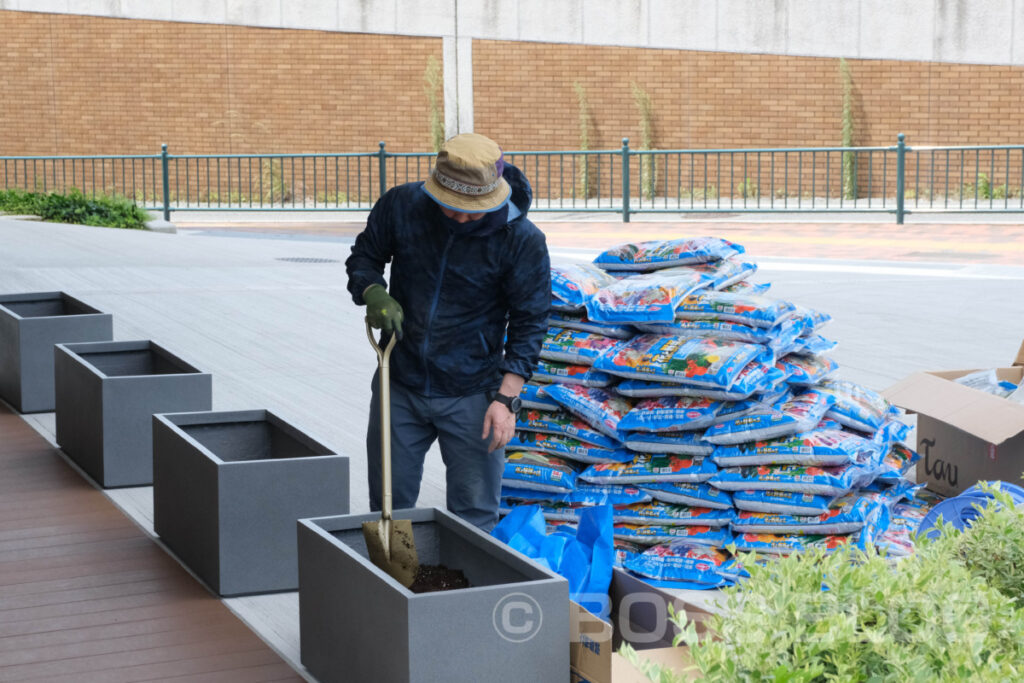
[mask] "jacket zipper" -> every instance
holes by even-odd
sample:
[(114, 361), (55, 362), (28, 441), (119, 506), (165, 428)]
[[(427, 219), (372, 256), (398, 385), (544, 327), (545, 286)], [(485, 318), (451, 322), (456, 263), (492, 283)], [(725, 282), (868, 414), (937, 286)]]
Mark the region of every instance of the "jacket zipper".
[(440, 273), (436, 290), (430, 310), (428, 324), (422, 347), (421, 355), (423, 359), (423, 365), (425, 372), (425, 395), (430, 397), (430, 374), (429, 365), (427, 362), (427, 352), (434, 320), (436, 309), (438, 305), (446, 271), (447, 258), (455, 236), (450, 232), (442, 255), (440, 266)]

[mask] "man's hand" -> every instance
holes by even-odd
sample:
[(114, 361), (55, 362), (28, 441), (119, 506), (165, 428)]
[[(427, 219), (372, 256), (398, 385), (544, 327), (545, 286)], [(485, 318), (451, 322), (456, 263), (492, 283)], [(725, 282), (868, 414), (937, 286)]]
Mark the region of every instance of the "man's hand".
[(366, 314), (367, 320), (372, 327), (380, 329), (387, 334), (394, 334), (400, 341), (402, 338), (402, 324), (404, 317), (403, 309), (398, 302), (390, 296), (385, 288), (378, 284), (373, 284), (364, 291), (363, 296), (367, 310)]
[(484, 419), (482, 439), (486, 439), (490, 434), (491, 438), (488, 450), (492, 451), (504, 447), (511, 439), (515, 431), (516, 416), (502, 403), (492, 401), (487, 408)]

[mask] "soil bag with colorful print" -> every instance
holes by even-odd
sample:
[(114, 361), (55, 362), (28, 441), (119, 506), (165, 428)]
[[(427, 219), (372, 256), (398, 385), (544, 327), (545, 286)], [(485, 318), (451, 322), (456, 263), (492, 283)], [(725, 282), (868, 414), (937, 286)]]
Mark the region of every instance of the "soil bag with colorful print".
[(524, 431), (517, 431), (506, 447), (513, 449), (533, 451), (550, 454), (587, 464), (596, 463), (628, 462), (633, 459), (633, 454), (623, 448), (607, 448), (590, 444), (568, 436), (555, 434)]
[(692, 430), (701, 430), (714, 423), (717, 415), (722, 406), (721, 402), (701, 397), (674, 397), (668, 396), (640, 400), (622, 419), (619, 424), (619, 429), (627, 431), (664, 432)]
[(606, 350), (614, 348), (621, 344), (621, 340), (593, 333), (557, 327), (549, 327), (540, 351), (540, 357), (546, 360), (585, 365), (592, 365), (595, 359)]
[(707, 286), (708, 282), (703, 275), (693, 272), (684, 273), (680, 272), (670, 273), (656, 272), (622, 279), (599, 290), (587, 303), (587, 315), (590, 320), (611, 324), (634, 324), (652, 322), (669, 322), (674, 319), (676, 310), (682, 300), (695, 291)]
[(767, 405), (741, 417), (723, 420), (706, 430), (704, 439), (716, 445), (732, 445), (747, 442), (768, 440), (812, 430), (816, 427), (834, 402), (834, 398), (821, 392), (812, 390), (799, 395), (776, 407)]
[(664, 502), (719, 509), (728, 509), (733, 507), (732, 495), (706, 483), (664, 482), (652, 482), (639, 485), (642, 490), (651, 495), (653, 499)]
[(569, 491), (575, 488), (578, 468), (568, 460), (551, 455), (530, 451), (514, 451), (507, 455), (502, 477), (502, 485), (557, 493)]
[(589, 444), (610, 449), (620, 448), (621, 444), (616, 440), (597, 430), (568, 412), (561, 409), (554, 411), (544, 411), (532, 409), (522, 409), (517, 417), (516, 424), (516, 430), (530, 432), (537, 432), (570, 437)]
[(678, 540), (685, 540), (691, 543), (716, 547), (725, 547), (733, 541), (733, 535), (728, 526), (713, 527), (704, 525), (697, 526), (689, 525), (649, 525), (615, 524), (613, 532), (614, 538), (648, 545), (666, 543)]
[(637, 333), (636, 329), (632, 326), (597, 322), (589, 320), (583, 312), (573, 312), (553, 311), (549, 313), (548, 324), (550, 326), (572, 329), (600, 334), (607, 337), (622, 339), (629, 339)]
[(817, 516), (803, 516), (743, 511), (739, 512), (732, 524), (732, 530), (736, 533), (748, 533), (789, 534), (794, 533), (827, 535), (852, 533), (877, 520), (880, 515), (889, 515), (887, 507), (873, 499), (855, 494), (849, 494), (835, 500), (827, 511)]
[(715, 291), (707, 291), (687, 297), (676, 309), (676, 318), (687, 320), (708, 319), (733, 322), (756, 327), (772, 328), (793, 316), (796, 307), (790, 302), (758, 296)]
[(645, 334), (603, 353), (593, 364), (596, 369), (626, 378), (653, 381), (668, 381), (716, 389), (730, 389), (746, 366), (752, 362), (770, 363), (774, 354), (765, 346), (705, 338), (686, 339), (678, 337)]
[(534, 370), (532, 380), (536, 382), (549, 383), (576, 384), (594, 387), (605, 387), (610, 385), (617, 379), (606, 373), (593, 369), (588, 365), (576, 365), (568, 363), (545, 360), (541, 359)]
[(706, 508), (659, 502), (649, 502), (616, 507), (613, 513), (613, 518), (616, 523), (635, 524), (676, 525), (701, 525), (715, 527), (729, 525), (735, 518), (735, 510)]
[(552, 264), (551, 269), (551, 286), (553, 296), (560, 301), (572, 307), (581, 308), (585, 306), (587, 300), (603, 287), (613, 283), (616, 280), (601, 269), (589, 263), (570, 263), (568, 264)]
[(703, 433), (698, 431), (684, 431), (682, 432), (632, 432), (627, 434), (624, 444), (628, 449), (641, 453), (686, 455), (703, 457), (711, 455), (715, 447), (702, 439)]
[(528, 382), (523, 387), (520, 393), (520, 397), (523, 407), (527, 408), (543, 410), (560, 410), (560, 405), (548, 396), (544, 390), (546, 385)]
[(712, 237), (699, 237), (668, 240), (658, 240), (618, 245), (601, 253), (593, 262), (604, 270), (641, 271), (649, 271), (676, 266), (715, 261), (732, 257), (744, 253), (743, 247), (723, 239)]
[(716, 447), (711, 459), (720, 467), (727, 467), (757, 465), (793, 465), (836, 466), (856, 462), (859, 454), (876, 449), (876, 444), (865, 438), (839, 430), (829, 429), (816, 429), (781, 438)]
[(776, 466), (757, 466), (726, 468), (721, 470), (709, 480), (710, 484), (727, 491), (741, 491), (764, 490), (797, 492), (826, 496), (837, 496), (846, 494), (856, 485), (863, 482), (865, 474), (863, 468), (855, 465), (849, 465), (837, 467), (807, 467), (786, 465)]
[(768, 391), (785, 380), (786, 376), (783, 371), (771, 365), (754, 360), (746, 365), (728, 388), (718, 388), (673, 381), (668, 382), (627, 379), (615, 386), (616, 393), (624, 396), (641, 398), (667, 396), (681, 396), (700, 397), (723, 401), (741, 401), (749, 398), (755, 394)]
[(794, 354), (789, 354), (779, 360), (775, 365), (788, 375), (787, 383), (796, 386), (814, 386), (830, 378), (835, 374), (839, 366), (834, 360), (827, 356), (806, 356)]
[(546, 387), (545, 392), (549, 397), (599, 431), (621, 442), (625, 440), (625, 433), (619, 430), (618, 423), (632, 407), (632, 403), (604, 389), (556, 384)]
[(653, 546), (638, 554), (633, 554), (624, 560), (623, 567), (629, 571), (644, 578), (649, 584), (659, 587), (696, 590), (717, 588), (732, 584), (737, 571), (735, 559), (720, 549), (694, 544), (684, 540), (678, 540), (670, 543)]
[(587, 482), (606, 484), (642, 484), (652, 482), (682, 482), (699, 483), (707, 480), (717, 473), (718, 469), (710, 460), (670, 455), (659, 456), (646, 454), (639, 454), (629, 462), (596, 464), (587, 468), (580, 476)]
[(732, 493), (733, 503), (737, 510), (778, 514), (805, 516), (817, 516), (825, 513), (836, 498), (832, 495), (818, 495), (797, 492), (766, 490), (739, 490)]

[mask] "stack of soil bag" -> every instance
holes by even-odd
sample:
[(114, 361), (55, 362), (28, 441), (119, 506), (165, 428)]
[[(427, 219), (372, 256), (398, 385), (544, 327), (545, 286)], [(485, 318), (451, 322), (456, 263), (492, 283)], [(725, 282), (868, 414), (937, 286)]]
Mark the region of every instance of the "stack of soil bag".
[(730, 584), (743, 574), (728, 548), (767, 558), (816, 546), (875, 545), (894, 555), (911, 553), (914, 524), (933, 505), (905, 476), (919, 456), (901, 443), (909, 431), (883, 397), (866, 387), (836, 378), (838, 366), (828, 354), (837, 344), (818, 333), (831, 316), (769, 295), (769, 285), (748, 282), (758, 267), (742, 260), (743, 247), (718, 238), (704, 237), (621, 245), (599, 255), (593, 263), (553, 264), (550, 325), (533, 380), (524, 387), (516, 436), (507, 449), (502, 502), (504, 513), (518, 505), (539, 505), (551, 524), (572, 524), (583, 507), (613, 505), (618, 564), (651, 582), (680, 587), (710, 588)]

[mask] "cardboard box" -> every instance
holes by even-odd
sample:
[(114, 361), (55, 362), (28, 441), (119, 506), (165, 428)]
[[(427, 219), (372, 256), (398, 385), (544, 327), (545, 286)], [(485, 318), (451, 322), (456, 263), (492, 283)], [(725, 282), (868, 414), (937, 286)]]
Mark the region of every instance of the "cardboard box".
[[(943, 496), (958, 494), (981, 480), (999, 480), (1019, 484), (1024, 470), (1024, 405), (952, 382), (976, 369), (915, 373), (882, 392), (891, 403), (918, 414), (917, 448), (922, 457), (917, 466), (917, 480)], [(1024, 343), (1012, 366), (995, 369), (999, 379), (1019, 384), (1024, 378)]]
[(647, 583), (617, 568), (613, 573), (609, 595), (612, 607), (610, 621), (604, 621), (575, 603), (570, 603), (570, 624), (572, 636), (570, 646), (571, 683), (631, 683), (650, 682), (637, 669), (617, 653), (623, 643), (628, 643), (644, 655), (680, 671), (688, 665), (685, 647), (672, 647), (672, 641), (679, 630), (668, 620), (668, 609), (670, 605), (678, 612), (685, 612), (697, 625), (699, 632), (706, 632), (704, 624), (711, 615), (706, 611)]

